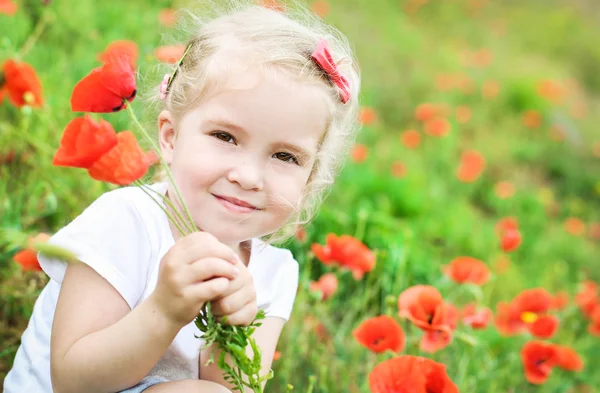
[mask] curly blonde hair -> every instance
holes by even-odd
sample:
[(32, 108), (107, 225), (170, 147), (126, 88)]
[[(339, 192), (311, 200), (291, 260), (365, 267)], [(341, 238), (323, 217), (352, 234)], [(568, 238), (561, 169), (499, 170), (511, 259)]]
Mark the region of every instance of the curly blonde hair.
[[(174, 115), (176, 129), (178, 120), (199, 104), (202, 99), (219, 88), (233, 72), (242, 72), (250, 67), (265, 69), (272, 67), (284, 73), (300, 83), (319, 86), (326, 90), (328, 98), (329, 116), (326, 129), (319, 146), (316, 159), (302, 196), (292, 216), (279, 230), (262, 238), (266, 243), (278, 243), (288, 239), (302, 226), (312, 219), (342, 166), (359, 128), (357, 120), (360, 72), (350, 44), (343, 34), (298, 3), (287, 1), (285, 13), (255, 4), (249, 0), (230, 0), (218, 3), (211, 1), (205, 2), (208, 13), (202, 18), (193, 12), (189, 12), (190, 38), (187, 43), (190, 47), (179, 67), (164, 101), (160, 101), (158, 92), (152, 99), (160, 110), (168, 110)], [(350, 84), (350, 100), (344, 104), (340, 98), (338, 89), (310, 57), (322, 37), (326, 40), (340, 73), (346, 77)], [(159, 90), (155, 85), (155, 93)]]

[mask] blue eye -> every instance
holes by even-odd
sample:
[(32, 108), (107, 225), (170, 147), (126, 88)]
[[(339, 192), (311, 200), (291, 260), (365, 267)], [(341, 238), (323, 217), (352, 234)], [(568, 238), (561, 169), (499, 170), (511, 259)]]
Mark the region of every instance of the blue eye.
[(272, 155), (275, 157), (280, 160), (288, 163), (292, 163), (298, 165), (299, 165), (298, 159), (292, 154), (283, 152), (279, 152)]
[(224, 132), (215, 132), (211, 135), (215, 136), (218, 139), (224, 142), (231, 143), (231, 142), (235, 143), (235, 139), (234, 138), (231, 134)]

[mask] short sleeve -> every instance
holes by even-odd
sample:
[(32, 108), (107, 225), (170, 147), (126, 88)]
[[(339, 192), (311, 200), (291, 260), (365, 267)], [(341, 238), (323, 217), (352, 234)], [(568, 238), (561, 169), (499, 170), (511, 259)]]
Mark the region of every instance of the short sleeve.
[(290, 252), (286, 250), (287, 257), (284, 260), (284, 262), (281, 267), (277, 272), (274, 278), (276, 285), (276, 290), (271, 303), (265, 311), (266, 316), (273, 316), (283, 318), (286, 322), (289, 320), (293, 307), (298, 287), (299, 271), (299, 265)]
[[(132, 309), (141, 297), (145, 288), (149, 261), (151, 252), (148, 234), (135, 205), (128, 196), (126, 189), (118, 189), (102, 195), (70, 223), (51, 237), (48, 243), (68, 249), (76, 255), (78, 260), (88, 265), (109, 282), (121, 295)], [(61, 284), (68, 264), (60, 259), (48, 258), (40, 254), (38, 258), (42, 268), (49, 277)]]

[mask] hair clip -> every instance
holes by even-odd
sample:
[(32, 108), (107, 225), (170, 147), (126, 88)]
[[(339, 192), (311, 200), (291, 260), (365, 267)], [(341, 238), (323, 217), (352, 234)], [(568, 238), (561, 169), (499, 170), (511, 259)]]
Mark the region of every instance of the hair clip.
[(311, 57), (322, 70), (327, 74), (329, 78), (338, 88), (341, 100), (345, 104), (350, 98), (350, 85), (348, 80), (342, 75), (340, 73), (336, 64), (333, 59), (326, 40), (321, 38), (318, 43), (317, 47)]
[(160, 99), (165, 100), (173, 81), (176, 76), (181, 65), (184, 59), (193, 44), (190, 41), (186, 47), (181, 57), (177, 63), (173, 72), (172, 75), (166, 74), (163, 79), (160, 86)]

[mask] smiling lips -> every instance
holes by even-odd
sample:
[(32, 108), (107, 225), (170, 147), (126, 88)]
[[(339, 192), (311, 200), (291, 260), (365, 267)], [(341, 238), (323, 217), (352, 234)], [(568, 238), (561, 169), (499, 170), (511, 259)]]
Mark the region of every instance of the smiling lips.
[(249, 213), (260, 209), (253, 205), (242, 200), (235, 198), (224, 196), (216, 195), (212, 195), (225, 207), (229, 210), (233, 212), (240, 213)]

